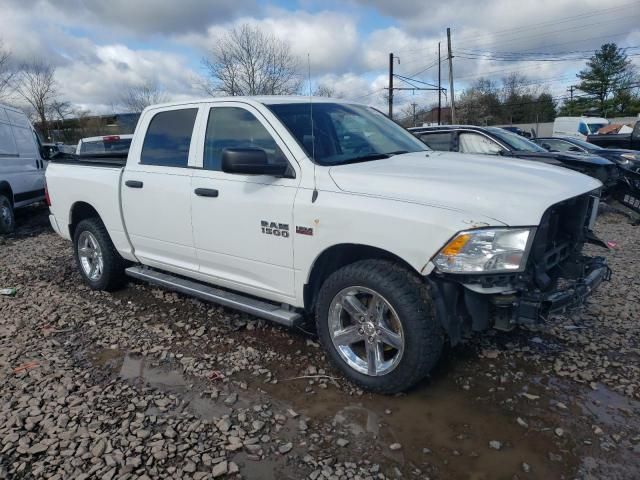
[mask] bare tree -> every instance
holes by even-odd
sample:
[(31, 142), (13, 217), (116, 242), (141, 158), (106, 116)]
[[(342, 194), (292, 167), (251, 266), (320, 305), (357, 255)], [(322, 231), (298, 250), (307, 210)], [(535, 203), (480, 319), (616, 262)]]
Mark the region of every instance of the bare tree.
[(324, 84), (319, 84), (316, 89), (313, 93), (314, 96), (327, 97), (336, 97), (336, 92), (334, 88), (328, 85)]
[(57, 96), (55, 77), (54, 79), (55, 67), (42, 60), (34, 60), (20, 66), (15, 85), (15, 90), (29, 105), (34, 111), (40, 123), (41, 131), (47, 135), (48, 130), (47, 115), (51, 110), (51, 106)]
[(255, 27), (245, 24), (231, 30), (215, 41), (215, 46), (211, 49), (209, 57), (203, 58), (202, 63), (207, 75), (202, 87), (208, 95), (224, 94), (229, 95), (273, 95), (298, 93), (303, 79), (299, 72), (299, 60), (291, 54), (289, 44)]
[(54, 100), (50, 106), (50, 112), (48, 116), (50, 125), (55, 123), (54, 132), (52, 132), (52, 136), (56, 141), (61, 140), (68, 141), (68, 136), (65, 127), (65, 121), (76, 113), (71, 103), (67, 101)]
[(140, 113), (148, 106), (169, 101), (169, 97), (166, 92), (155, 83), (151, 82), (147, 82), (147, 83), (126, 88), (124, 93), (120, 99), (119, 104), (127, 110), (133, 113)]
[(6, 97), (11, 90), (12, 85), (12, 81), (16, 73), (11, 68), (10, 61), (11, 63), (11, 52), (5, 48), (3, 43), (0, 39), (0, 99)]

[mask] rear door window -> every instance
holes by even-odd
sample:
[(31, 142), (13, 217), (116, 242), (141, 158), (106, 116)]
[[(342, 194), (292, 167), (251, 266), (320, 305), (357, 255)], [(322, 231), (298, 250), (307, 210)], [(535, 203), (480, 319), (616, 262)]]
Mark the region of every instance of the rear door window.
[(451, 151), (451, 140), (452, 136), (451, 132), (436, 132), (432, 133), (423, 133), (419, 135), (420, 140), (421, 140), (428, 146), (433, 150), (442, 151)]
[(147, 165), (154, 165), (172, 167), (187, 167), (192, 134), (197, 113), (197, 107), (185, 109), (171, 110), (158, 113), (152, 118), (146, 133), (143, 145), (140, 163)]
[(543, 146), (548, 145), (551, 149), (551, 151), (558, 152), (566, 152), (570, 151), (572, 147), (579, 148), (568, 142), (560, 140), (545, 139), (540, 141)]

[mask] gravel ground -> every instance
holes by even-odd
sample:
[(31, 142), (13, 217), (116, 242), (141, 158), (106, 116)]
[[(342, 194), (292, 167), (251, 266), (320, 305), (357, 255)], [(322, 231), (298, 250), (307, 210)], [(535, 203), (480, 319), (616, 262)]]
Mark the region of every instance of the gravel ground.
[(370, 395), (350, 386), (330, 367), (311, 332), (285, 330), (252, 317), (138, 283), (113, 294), (90, 291), (83, 285), (72, 261), (71, 245), (53, 234), (47, 224), (46, 208), (25, 209), (18, 217), (18, 233), (0, 239), (0, 287), (17, 287), (16, 297), (0, 297), (0, 478), (101, 478), (246, 478), (250, 479), (521, 478), (638, 478), (640, 470), (640, 289), (640, 231), (625, 216), (609, 209), (598, 219), (599, 236), (616, 244), (605, 253), (614, 271), (612, 282), (602, 285), (584, 310), (552, 319), (537, 331), (489, 332), (470, 339), (465, 345), (448, 350), (431, 378), (408, 394), (389, 397)]

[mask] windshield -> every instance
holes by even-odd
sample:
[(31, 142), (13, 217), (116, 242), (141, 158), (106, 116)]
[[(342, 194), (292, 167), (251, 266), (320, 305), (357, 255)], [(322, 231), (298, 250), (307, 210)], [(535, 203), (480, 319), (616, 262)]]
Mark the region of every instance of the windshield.
[[(396, 154), (429, 150), (428, 147), (407, 131), (382, 114), (371, 108), (357, 105), (321, 102), (323, 103), (296, 103), (267, 105), (287, 128), (306, 152), (308, 156), (321, 165), (336, 165), (387, 158)], [(310, 132), (313, 124), (313, 136)]]
[(497, 137), (515, 151), (536, 152), (543, 152), (547, 153), (549, 152), (535, 143), (519, 135), (497, 127), (487, 127), (487, 130)]
[(119, 138), (113, 140), (109, 139), (105, 140), (91, 141), (83, 141), (81, 145), (80, 154), (95, 153), (128, 152), (132, 139), (125, 139)]

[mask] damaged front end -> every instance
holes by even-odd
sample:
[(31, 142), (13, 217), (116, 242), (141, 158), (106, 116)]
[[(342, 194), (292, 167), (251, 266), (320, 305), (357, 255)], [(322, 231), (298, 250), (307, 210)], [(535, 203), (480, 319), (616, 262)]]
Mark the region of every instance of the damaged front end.
[(637, 213), (640, 213), (640, 169), (633, 170), (621, 167), (622, 177), (614, 193), (614, 197), (624, 205)]
[(503, 271), (492, 273), (449, 273), (437, 268), (427, 280), (435, 291), (437, 313), (453, 344), (457, 343), (466, 331), (481, 331), (492, 327), (502, 330), (510, 330), (519, 325), (531, 325), (545, 321), (550, 314), (581, 306), (598, 284), (610, 279), (611, 271), (604, 257), (589, 257), (582, 254), (584, 243), (591, 243), (607, 248), (605, 244), (593, 234), (592, 229), (597, 213), (599, 198), (597, 194), (589, 193), (555, 204), (546, 211), (539, 226), (532, 229), (522, 256), (522, 267), (516, 272)]

